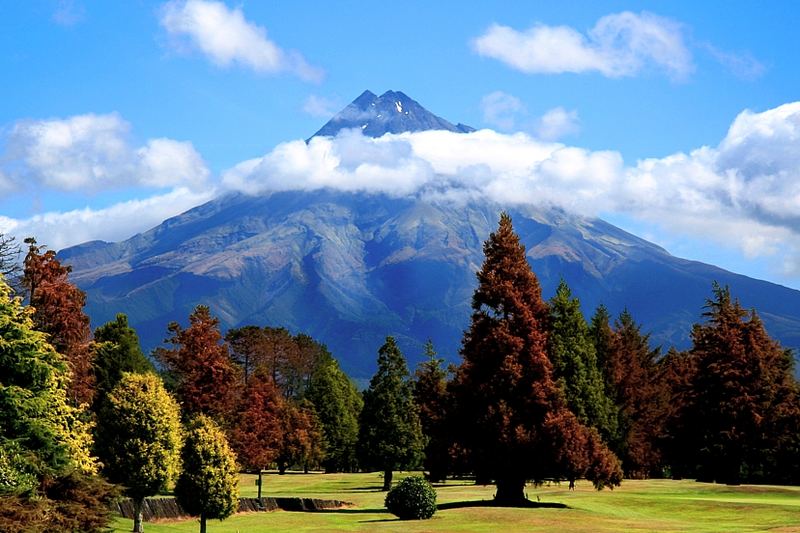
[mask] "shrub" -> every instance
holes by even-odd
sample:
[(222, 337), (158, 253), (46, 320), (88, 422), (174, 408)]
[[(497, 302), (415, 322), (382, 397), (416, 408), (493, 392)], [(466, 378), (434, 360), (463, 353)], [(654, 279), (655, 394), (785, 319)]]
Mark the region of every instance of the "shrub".
[(385, 499), (385, 505), (390, 512), (403, 520), (414, 519), (427, 519), (432, 517), (436, 510), (436, 493), (430, 483), (421, 476), (411, 476), (403, 480), (394, 488), (390, 490)]

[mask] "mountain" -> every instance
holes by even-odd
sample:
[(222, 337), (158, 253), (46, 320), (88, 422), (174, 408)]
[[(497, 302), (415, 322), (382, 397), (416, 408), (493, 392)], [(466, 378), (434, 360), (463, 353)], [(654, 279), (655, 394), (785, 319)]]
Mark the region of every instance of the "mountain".
[[(503, 206), (485, 201), (461, 203), (431, 202), (415, 197), (395, 198), (382, 195), (325, 190), (279, 192), (255, 196), (234, 194), (223, 196), (169, 219), (151, 230), (118, 243), (88, 242), (59, 252), (59, 257), (73, 267), (72, 279), (87, 293), (87, 310), (95, 327), (124, 311), (148, 350), (163, 341), (169, 321), (185, 322), (195, 305), (208, 304), (225, 328), (250, 324), (284, 326), (326, 342), (350, 375), (363, 380), (372, 374), (377, 350), (388, 333), (396, 336), (412, 366), (422, 358), (423, 344), (429, 337), (442, 355), (456, 362), (462, 332), (468, 325), (475, 274), (483, 260), (482, 243), (496, 226)], [(627, 307), (658, 345), (686, 347), (691, 324), (699, 321), (714, 280), (728, 285), (745, 306), (757, 308), (771, 334), (788, 347), (800, 347), (800, 291), (738, 275), (710, 265), (674, 257), (665, 250), (601, 220), (574, 215), (558, 209), (527, 206), (508, 209), (548, 299), (562, 276), (581, 299), (587, 317), (601, 301), (615, 314)], [(366, 92), (350, 106), (377, 108), (362, 130), (377, 133), (383, 128), (396, 128), (395, 120), (435, 120), (455, 128), (398, 92), (377, 96)], [(385, 120), (385, 106), (398, 101), (393, 118)], [(336, 133), (331, 120), (320, 132)], [(338, 127), (351, 127), (340, 117)]]
[(467, 133), (476, 130), (463, 124), (454, 125), (430, 112), (400, 91), (388, 91), (378, 97), (368, 89), (329, 121), (312, 136), (332, 136), (344, 129), (358, 128), (365, 136), (379, 137), (387, 133), (397, 133), (433, 130), (446, 130), (461, 133)]

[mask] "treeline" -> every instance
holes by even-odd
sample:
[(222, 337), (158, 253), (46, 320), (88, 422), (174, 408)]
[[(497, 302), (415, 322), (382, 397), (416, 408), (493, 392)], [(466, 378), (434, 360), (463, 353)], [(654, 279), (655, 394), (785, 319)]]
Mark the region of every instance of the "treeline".
[[(793, 373), (793, 355), (769, 337), (755, 311), (745, 311), (725, 287), (714, 286), (701, 323), (691, 330), (692, 348), (685, 351), (651, 349), (648, 336), (626, 310), (613, 319), (601, 305), (588, 322), (564, 281), (546, 303), (510, 219), (505, 213), (486, 243), (469, 327), (463, 338), (460, 365), (446, 368), (429, 341), (424, 360), (412, 375), (392, 336), (378, 349), (377, 370), (366, 391), (359, 392), (324, 345), (310, 337), (281, 328), (246, 326), (223, 333), (208, 307), (198, 306), (188, 318), (188, 325), (168, 324), (164, 346), (146, 358), (124, 314), (92, 331), (83, 309), (86, 300), (54, 253), (30, 239), (21, 274), (7, 269), (26, 305), (3, 280), (0, 289), (0, 531), (96, 531), (108, 522), (106, 501), (122, 489), (140, 508), (143, 498), (173, 486), (184, 507), (204, 519), (229, 515), (234, 509), (237, 470), (323, 469), (327, 472), (383, 470), (385, 490), (391, 486), (393, 470), (423, 467), (434, 482), (452, 475), (474, 475), (478, 483), (496, 483), (498, 504), (525, 505), (525, 483), (588, 478), (597, 488), (618, 485), (623, 477), (689, 477), (707, 481), (800, 483), (800, 391)], [(204, 487), (215, 487), (216, 493), (201, 495)]]

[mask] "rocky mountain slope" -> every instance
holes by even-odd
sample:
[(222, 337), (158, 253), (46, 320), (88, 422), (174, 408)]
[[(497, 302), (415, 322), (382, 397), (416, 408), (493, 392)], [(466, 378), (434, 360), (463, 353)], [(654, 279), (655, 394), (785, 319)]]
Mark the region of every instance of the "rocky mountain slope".
[[(126, 312), (148, 350), (159, 344), (166, 335), (169, 321), (184, 322), (196, 304), (208, 304), (226, 328), (248, 324), (279, 325), (309, 334), (326, 343), (352, 376), (364, 379), (372, 373), (377, 350), (386, 335), (395, 335), (412, 365), (421, 358), (423, 343), (430, 337), (442, 355), (456, 362), (461, 335), (469, 320), (471, 294), (476, 284), (475, 272), (482, 262), (482, 243), (495, 228), (502, 206), (488, 202), (456, 204), (370, 194), (323, 190), (312, 192), (292, 191), (255, 196), (228, 194), (166, 221), (151, 230), (119, 243), (90, 242), (58, 252), (63, 260), (74, 267), (72, 277), (88, 295), (87, 309), (95, 326), (112, 319), (116, 312)], [(563, 276), (580, 298), (588, 316), (601, 301), (615, 314), (627, 307), (659, 345), (686, 347), (691, 324), (699, 320), (713, 280), (728, 285), (745, 306), (757, 308), (770, 332), (789, 347), (800, 347), (800, 291), (738, 275), (713, 266), (674, 257), (661, 248), (601, 220), (576, 216), (557, 209), (530, 206), (508, 209), (547, 298)], [(434, 128), (469, 131), (435, 116), (401, 93), (387, 92), (379, 98), (367, 91), (316, 134), (325, 135), (356, 124), (367, 134)], [(347, 119), (355, 109), (372, 113), (371, 118)]]

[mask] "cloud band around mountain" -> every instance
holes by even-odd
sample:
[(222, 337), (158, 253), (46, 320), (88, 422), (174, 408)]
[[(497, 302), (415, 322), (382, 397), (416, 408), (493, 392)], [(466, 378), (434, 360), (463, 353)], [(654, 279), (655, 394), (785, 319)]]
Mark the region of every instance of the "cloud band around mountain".
[(266, 191), (332, 189), (355, 192), (381, 193), (398, 196), (421, 195), (441, 200), (483, 197), (503, 203), (551, 204), (585, 214), (622, 213), (688, 235), (704, 237), (729, 246), (734, 245), (750, 256), (785, 254), (783, 268), (793, 272), (800, 256), (800, 155), (796, 148), (800, 139), (800, 101), (760, 113), (745, 111), (736, 118), (722, 142), (716, 147), (701, 147), (691, 152), (640, 161), (626, 166), (619, 152), (589, 150), (540, 140), (525, 134), (506, 135), (486, 129), (468, 134), (434, 131), (388, 135), (376, 139), (362, 136), (356, 129), (335, 136), (283, 143), (264, 156), (243, 162), (222, 175), (223, 187), (254, 194)]

